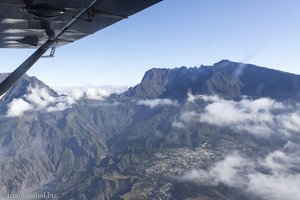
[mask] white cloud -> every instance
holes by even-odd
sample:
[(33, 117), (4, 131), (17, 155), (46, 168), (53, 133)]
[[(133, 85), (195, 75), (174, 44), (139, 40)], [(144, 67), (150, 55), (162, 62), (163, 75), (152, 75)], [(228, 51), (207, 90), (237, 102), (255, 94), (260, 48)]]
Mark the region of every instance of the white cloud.
[(265, 157), (264, 160), (260, 161), (260, 162), (263, 166), (272, 170), (276, 172), (277, 171), (281, 171), (290, 172), (291, 170), (292, 169), (300, 171), (300, 145), (289, 141), (282, 150), (276, 150)]
[(183, 111), (180, 116), (180, 119), (184, 122), (196, 122), (200, 120), (201, 116), (201, 114), (200, 114), (195, 111)]
[[(299, 191), (300, 179), (299, 168), (300, 160), (299, 153), (294, 153), (289, 154), (282, 150), (276, 150), (268, 155), (264, 158), (256, 160), (252, 160), (249, 158), (245, 158), (237, 153), (229, 155), (219, 162), (207, 170), (194, 170), (185, 174), (180, 178), (181, 180), (190, 181), (203, 185), (217, 186), (221, 183), (231, 187), (238, 188), (243, 191), (267, 200), (280, 200), (284, 199), (289, 200), (300, 199), (300, 189)], [(256, 169), (261, 166), (267, 167), (271, 171), (268, 173), (263, 173)], [(295, 151), (299, 152), (299, 148)]]
[(46, 88), (37, 88), (29, 87), (28, 89), (28, 93), (25, 97), (28, 101), (37, 107), (37, 109), (42, 109), (46, 108), (49, 104), (55, 103), (56, 99), (55, 97), (51, 96)]
[(185, 128), (185, 127), (184, 123), (183, 123), (179, 121), (175, 121), (172, 123), (172, 127), (175, 128), (179, 128), (180, 129)]
[(77, 100), (81, 99), (84, 95), (85, 94), (84, 91), (77, 88), (75, 89), (73, 89), (70, 94), (70, 96), (74, 98), (76, 100)]
[(216, 96), (208, 96), (202, 95), (194, 96), (188, 93), (188, 102), (194, 102), (197, 100), (201, 100), (207, 103), (207, 104), (202, 112), (198, 112), (185, 110), (181, 114), (181, 120), (186, 123), (193, 121), (203, 122), (222, 127), (229, 127), (236, 130), (249, 132), (254, 134), (257, 136), (269, 136), (275, 132), (279, 132), (288, 135), (292, 132), (300, 132), (300, 113), (299, 115), (300, 108), (293, 109), (289, 106), (285, 106), (284, 104), (268, 98), (262, 98), (253, 100), (246, 97), (242, 98), (240, 101), (226, 100)]
[(295, 113), (287, 113), (289, 114), (279, 116), (278, 120), (280, 120), (284, 128), (292, 131), (299, 132), (300, 128), (300, 113), (299, 113), (293, 112)]
[(217, 101), (221, 99), (222, 98), (217, 97), (219, 96), (213, 95), (194, 95), (189, 92), (188, 92), (187, 96), (188, 95), (187, 101), (190, 102), (194, 102), (198, 100), (209, 101)]
[(280, 173), (279, 174), (271, 175), (264, 174), (258, 173), (254, 173), (248, 175), (249, 182), (245, 183), (247, 185), (247, 189), (245, 190), (249, 192), (249, 193), (253, 193), (268, 200), (291, 200), (300, 199), (300, 192), (299, 188), (300, 182), (300, 176), (298, 173), (297, 175)]
[(86, 86), (82, 87), (64, 88), (57, 89), (61, 92), (67, 94), (73, 98), (74, 100), (78, 100), (82, 98), (86, 99), (97, 100), (102, 100), (106, 97), (113, 93), (119, 93), (123, 92), (128, 89), (128, 87), (122, 86), (102, 86), (98, 87), (94, 86)]
[(82, 88), (75, 88), (70, 91), (67, 92), (73, 99), (78, 100), (82, 98), (94, 100), (102, 100), (106, 97), (109, 96), (110, 93), (106, 90), (102, 88), (92, 87), (84, 87)]
[(216, 163), (211, 169), (207, 170), (193, 170), (183, 176), (183, 180), (192, 181), (201, 184), (217, 186), (221, 183), (226, 184), (230, 186), (235, 186), (239, 185), (242, 181), (243, 180), (238, 180), (240, 176), (239, 175), (239, 171), (241, 167), (246, 167), (244, 166), (249, 165), (249, 162), (238, 154), (236, 153), (226, 157), (223, 161)]
[(29, 110), (33, 109), (31, 105), (27, 102), (22, 99), (18, 98), (20, 99), (13, 99), (11, 103), (8, 105), (8, 109), (7, 116), (10, 117), (14, 117), (22, 115), (23, 113)]
[(189, 91), (187, 95), (188, 95), (187, 101), (190, 102), (194, 102), (199, 99), (199, 95), (192, 95)]
[[(283, 148), (277, 149), (263, 157), (255, 158), (257, 159), (243, 157), (238, 153), (234, 153), (227, 156), (221, 161), (206, 170), (200, 169), (196, 169), (184, 174), (181, 178), (186, 181), (192, 181), (199, 184), (216, 186), (221, 183), (242, 190), (246, 193), (254, 194), (266, 200), (280, 200), (285, 199), (289, 200), (300, 199), (300, 192), (299, 188), (300, 182), (300, 145), (290, 142)], [(243, 97), (240, 101), (226, 100), (216, 96), (199, 95), (195, 96), (188, 94), (188, 103), (185, 109), (181, 113), (177, 123), (181, 121), (184, 125), (188, 123), (207, 123), (222, 127), (227, 127), (240, 132), (248, 132), (258, 136), (272, 136), (272, 134), (279, 134), (288, 141), (295, 136), (299, 136), (300, 128), (300, 105), (287, 105), (283, 102), (278, 102), (272, 99), (267, 98), (253, 99)], [(205, 104), (202, 110), (192, 110), (191, 104), (200, 102)]]
[(109, 92), (104, 89), (100, 88), (88, 88), (85, 92), (86, 98), (89, 99), (97, 100), (101, 100), (105, 97), (109, 96)]
[(278, 200), (285, 199), (289, 200), (300, 199), (300, 192), (299, 188), (300, 182), (300, 148), (299, 144), (288, 142), (283, 149), (276, 150), (267, 155), (266, 157), (256, 162), (256, 166), (260, 165), (272, 171), (271, 173), (265, 174), (257, 172), (253, 168), (253, 172), (247, 175), (248, 181), (246, 190), (251, 193), (255, 193), (260, 196), (266, 199), (270, 199)]
[(178, 106), (178, 105), (177, 101), (174, 101), (170, 99), (151, 99), (147, 100), (141, 100), (137, 102), (137, 105), (141, 105), (149, 107), (152, 109), (155, 107), (160, 106)]
[(25, 95), (21, 98), (17, 99), (13, 99), (11, 103), (8, 106), (7, 116), (10, 117), (15, 117), (23, 115), (26, 111), (32, 110), (39, 111), (45, 111), (50, 112), (57, 111), (61, 111), (71, 107), (71, 105), (75, 103), (74, 99), (68, 96), (63, 95), (56, 97), (58, 96), (51, 96), (47, 88), (28, 87), (28, 94)]
[(51, 96), (47, 88), (37, 88), (29, 87), (28, 89), (28, 93), (24, 98), (28, 101), (35, 110), (42, 110), (50, 112), (59, 111), (65, 110), (75, 103), (74, 99), (70, 97), (65, 95), (57, 96)]
[(48, 88), (44, 88), (32, 87), (31, 86), (27, 88), (27, 94), (22, 97), (18, 99), (14, 99), (8, 106), (8, 110), (7, 115), (9, 117), (13, 117), (20, 116), (29, 110), (40, 111), (48, 112), (61, 111), (71, 107), (78, 100), (82, 98), (96, 100), (102, 100), (110, 94), (113, 93), (119, 93), (125, 90), (128, 87), (120, 87), (106, 86), (98, 87), (90, 86), (79, 88), (75, 88), (61, 89), (60, 91), (67, 94), (56, 96), (52, 96)]

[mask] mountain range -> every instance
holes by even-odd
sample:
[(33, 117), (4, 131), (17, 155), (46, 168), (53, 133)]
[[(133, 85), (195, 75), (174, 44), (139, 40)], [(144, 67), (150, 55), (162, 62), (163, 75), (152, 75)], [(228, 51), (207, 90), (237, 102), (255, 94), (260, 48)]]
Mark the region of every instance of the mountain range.
[[(183, 67), (172, 69), (152, 69), (146, 72), (141, 83), (122, 93), (108, 95), (101, 90), (83, 93), (60, 94), (35, 77), (24, 76), (0, 101), (0, 195), (2, 199), (8, 198), (10, 194), (27, 194), (48, 192), (56, 195), (60, 199), (77, 199), (81, 200), (98, 199), (197, 199), (202, 200), (251, 199), (300, 199), (298, 188), (300, 184), (300, 141), (299, 134), (300, 106), (299, 102), (300, 88), (300, 76), (293, 74), (247, 64), (223, 60), (211, 66), (205, 66), (190, 68)], [(8, 74), (0, 74), (1, 82)]]

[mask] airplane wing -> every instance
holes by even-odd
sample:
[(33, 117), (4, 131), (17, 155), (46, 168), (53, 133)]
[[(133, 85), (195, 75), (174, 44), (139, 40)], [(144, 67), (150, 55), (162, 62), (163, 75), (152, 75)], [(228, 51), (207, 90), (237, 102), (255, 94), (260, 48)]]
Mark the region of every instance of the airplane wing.
[(163, 0), (0, 0), (0, 48), (37, 48), (36, 52), (31, 56), (20, 66), (5, 80), (0, 85), (0, 96), (4, 94), (47, 50), (53, 46), (61, 46), (75, 41), (98, 31), (132, 15)]
[[(81, 11), (91, 2), (84, 0), (4, 0), (0, 0), (0, 48), (35, 48), (45, 43), (49, 37), (56, 35)], [(82, 16), (78, 20), (74, 26), (67, 30), (57, 41), (57, 45), (63, 45), (77, 40), (113, 24), (138, 12), (152, 5), (161, 1), (162, 0), (99, 0), (97, 4), (92, 9)]]

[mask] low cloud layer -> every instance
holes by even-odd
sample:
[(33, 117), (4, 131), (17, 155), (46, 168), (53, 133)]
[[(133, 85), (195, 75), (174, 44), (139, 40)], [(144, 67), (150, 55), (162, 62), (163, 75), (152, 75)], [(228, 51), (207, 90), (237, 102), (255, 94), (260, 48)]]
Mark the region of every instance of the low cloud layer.
[(300, 106), (295, 107), (287, 106), (282, 103), (269, 98), (251, 99), (245, 97), (239, 101), (227, 100), (214, 96), (209, 96), (201, 95), (197, 96), (189, 95), (188, 101), (192, 103), (199, 100), (204, 102), (207, 104), (202, 112), (199, 112), (187, 110), (182, 112), (180, 118), (184, 122), (198, 122), (207, 123), (222, 127), (229, 127), (240, 132), (247, 132), (255, 134), (257, 136), (269, 136), (275, 133), (278, 133), (288, 135), (292, 132), (300, 132)]
[(25, 112), (29, 110), (31, 110), (33, 109), (31, 105), (27, 102), (20, 98), (18, 99), (13, 99), (13, 100), (8, 106), (7, 116), (9, 117), (13, 117), (22, 115)]
[(103, 86), (99, 87), (93, 86), (88, 86), (84, 87), (80, 87), (70, 88), (59, 89), (59, 91), (66, 94), (70, 96), (75, 100), (78, 100), (82, 98), (86, 99), (97, 100), (102, 100), (106, 97), (113, 93), (120, 93), (126, 91), (128, 88), (124, 86)]
[(300, 149), (298, 144), (288, 143), (283, 149), (275, 151), (262, 158), (255, 160), (241, 156), (240, 154), (236, 152), (229, 155), (219, 162), (207, 170), (194, 170), (187, 173), (180, 177), (181, 180), (194, 182), (201, 185), (207, 185), (216, 186), (220, 184), (224, 184), (230, 187), (238, 188), (240, 190), (246, 193), (268, 200), (280, 200), (284, 199), (289, 200), (300, 199), (300, 192), (299, 188), (300, 182), (300, 174), (298, 173), (300, 169)]
[(159, 106), (178, 106), (178, 103), (177, 102), (170, 99), (151, 99), (147, 100), (141, 100), (137, 102), (137, 105), (141, 105), (149, 107), (152, 109)]
[[(216, 186), (223, 184), (253, 196), (268, 200), (280, 200), (284, 199), (289, 200), (300, 199), (300, 146), (299, 142), (300, 124), (300, 105), (295, 103), (291, 104), (284, 102), (280, 102), (267, 98), (253, 99), (245, 97), (239, 101), (227, 100), (221, 98), (217, 96), (210, 96), (202, 95), (194, 96), (189, 94), (188, 100), (186, 108), (182, 110), (180, 115), (174, 123), (173, 127), (185, 127), (189, 124), (198, 123), (206, 123), (220, 127), (226, 127), (243, 134), (247, 132), (259, 137), (263, 137), (268, 140), (276, 134), (282, 138), (286, 143), (284, 147), (279, 147), (266, 155), (253, 158), (248, 157), (243, 154), (238, 152), (234, 152), (228, 155), (222, 160), (216, 163), (207, 169), (195, 169), (184, 174), (180, 179), (186, 181), (190, 181), (201, 185)], [(197, 105), (205, 105), (198, 109), (192, 109)]]
[(52, 96), (47, 88), (39, 88), (29, 87), (28, 90), (27, 94), (22, 97), (23, 98), (13, 99), (12, 101), (8, 106), (7, 116), (9, 117), (13, 117), (20, 116), (26, 112), (26, 111), (30, 111), (30, 110), (51, 112), (56, 111), (60, 111), (64, 110), (68, 108), (73, 104), (76, 103), (74, 99), (68, 96), (63, 95), (61, 96)]
[(13, 99), (8, 105), (7, 117), (15, 117), (23, 115), (26, 111), (39, 111), (48, 112), (61, 111), (69, 108), (79, 100), (83, 98), (84, 99), (99, 100), (103, 100), (112, 93), (118, 93), (124, 91), (127, 87), (120, 87), (104, 86), (102, 87), (89, 87), (73, 88), (63, 89), (59, 91), (64, 95), (55, 96), (51, 95), (51, 93), (48, 88), (28, 87), (27, 90), (27, 94), (22, 97), (17, 99)]
[(105, 90), (101, 88), (97, 88), (93, 87), (94, 88), (81, 88), (73, 89), (70, 94), (70, 96), (74, 98), (76, 100), (83, 98), (95, 100), (102, 100), (109, 95), (108, 91)]

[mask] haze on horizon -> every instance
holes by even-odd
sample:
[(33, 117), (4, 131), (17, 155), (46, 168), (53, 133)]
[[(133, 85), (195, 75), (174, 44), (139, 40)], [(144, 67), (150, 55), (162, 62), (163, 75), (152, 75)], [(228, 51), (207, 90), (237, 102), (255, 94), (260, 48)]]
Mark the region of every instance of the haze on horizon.
[[(164, 68), (171, 68), (183, 66), (191, 67), (203, 65), (211, 65), (223, 59), (228, 59), (232, 61), (250, 63), (257, 65), (294, 73), (300, 74), (299, 60), (300, 28), (300, 19), (299, 15), (300, 1), (294, 0), (286, 2), (279, 0), (251, 0), (246, 1), (232, 0), (225, 1), (209, 0), (200, 1), (196, 0), (185, 1), (179, 0), (164, 0), (164, 1), (125, 20), (74, 43), (57, 49), (55, 59), (40, 59), (27, 74), (36, 76), (47, 84), (53, 87), (63, 87), (93, 85), (133, 85), (140, 82), (145, 71), (153, 67)], [(1, 72), (11, 72), (31, 54), (34, 50), (14, 49), (0, 49), (2, 65)]]

